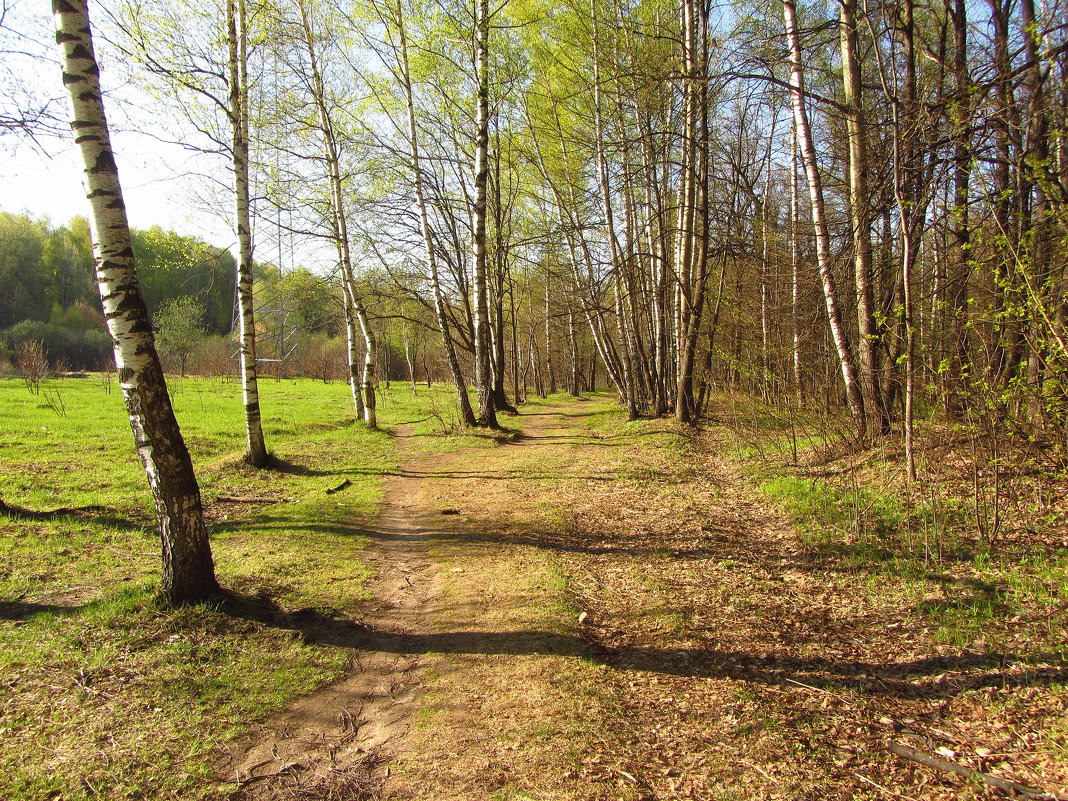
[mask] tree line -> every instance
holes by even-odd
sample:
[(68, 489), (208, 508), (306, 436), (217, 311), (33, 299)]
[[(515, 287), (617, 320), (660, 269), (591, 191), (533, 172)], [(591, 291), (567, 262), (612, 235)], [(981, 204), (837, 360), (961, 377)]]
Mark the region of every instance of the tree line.
[[(543, 385), (575, 385), (590, 356), (632, 415), (670, 413), (691, 422), (706, 412), (713, 387), (737, 387), (783, 404), (846, 406), (859, 439), (870, 442), (936, 407), (952, 419), (991, 408), (1020, 432), (1063, 441), (1068, 403), (1065, 392), (1066, 83), (1068, 51), (1062, 1), (1036, 7), (1032, 0), (835, 3), (831, 9), (792, 2), (744, 4), (725, 11), (705, 2), (513, 2), (489, 9), (476, 2), (252, 0), (193, 6), (137, 0), (116, 33), (141, 80), (167, 101), (158, 111), (182, 117), (196, 146), (229, 160), (234, 171), (235, 216), (279, 226), (334, 249), (354, 354), (372, 352), (377, 324), (357, 278), (370, 270), (383, 273), (391, 303), (408, 301), (408, 318), (437, 335), (465, 422), (490, 424), (522, 394), (520, 374)], [(369, 393), (368, 363), (354, 369), (353, 387)], [(477, 409), (468, 410), (466, 385), (477, 388)]]
[[(25, 342), (40, 341), (53, 367), (62, 365), (71, 370), (98, 370), (112, 357), (95, 283), (88, 221), (78, 216), (60, 227), (22, 215), (0, 212), (0, 357), (9, 361)], [(140, 286), (156, 331), (164, 335), (160, 348), (170, 365), (184, 373), (177, 363), (198, 348), (204, 350), (198, 368), (205, 373), (229, 373), (227, 350), (234, 317), (234, 258), (227, 249), (215, 247), (198, 238), (154, 227), (131, 231), (133, 251), (138, 265)], [(330, 279), (303, 268), (284, 270), (271, 263), (257, 263), (256, 279), (259, 301), (284, 314), (285, 332), (277, 332), (281, 320), (263, 328), (264, 338), (281, 334), (291, 339), (290, 349), (315, 347), (318, 338), (336, 337), (342, 328), (340, 296)]]

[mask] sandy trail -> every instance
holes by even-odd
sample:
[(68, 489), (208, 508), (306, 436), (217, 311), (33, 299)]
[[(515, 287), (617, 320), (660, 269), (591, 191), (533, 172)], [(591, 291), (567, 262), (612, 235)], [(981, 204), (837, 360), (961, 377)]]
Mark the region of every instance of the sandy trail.
[(428, 512), (419, 505), (420, 487), (427, 477), (454, 457), (450, 455), (412, 458), (383, 483), (384, 496), (378, 524), (369, 532), (373, 541), (364, 559), (376, 569), (377, 577), (367, 586), (373, 597), (362, 606), (358, 619), (342, 619), (306, 609), (291, 615), (293, 624), (307, 639), (352, 648), (352, 670), (338, 682), (299, 700), (230, 747), (227, 780), (241, 783), (243, 798), (332, 797), (343, 790), (346, 798), (374, 797), (386, 774), (394, 743), (409, 729), (420, 692), (420, 669), (425, 658), (418, 635), (430, 631), (434, 602), (439, 595), (437, 584), (438, 567), (429, 558), (425, 538), (430, 530)]

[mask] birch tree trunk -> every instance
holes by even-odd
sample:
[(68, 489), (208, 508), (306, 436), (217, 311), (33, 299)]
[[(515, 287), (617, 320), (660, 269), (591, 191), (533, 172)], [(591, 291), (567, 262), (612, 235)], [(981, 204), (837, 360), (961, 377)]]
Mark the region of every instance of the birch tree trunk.
[(624, 268), (620, 254), (620, 246), (616, 228), (609, 181), (606, 156), (604, 150), (604, 126), (603, 122), (599, 40), (600, 34), (600, 24), (597, 11), (597, 0), (591, 0), (593, 83), (594, 151), (600, 200), (606, 228), (612, 270), (615, 274), (617, 321), (621, 346), (623, 353), (619, 360), (619, 377), (629, 420), (637, 419), (639, 413), (638, 409), (632, 341), (620, 302), (624, 291), (620, 285)]
[(365, 413), (360, 377), (359, 358), (357, 343), (357, 324), (353, 307), (348, 298), (348, 292), (343, 280), (343, 308), (346, 326), (346, 336), (348, 371), (348, 381), (357, 419), (364, 419)]
[(569, 386), (568, 391), (572, 396), (577, 397), (580, 395), (580, 358), (577, 341), (577, 333), (574, 312), (569, 303), (568, 312), (568, 338), (571, 355), (571, 369), (569, 379)]
[(677, 375), (675, 417), (681, 422), (693, 422), (697, 414), (693, 382), (696, 351), (704, 307), (704, 297), (707, 281), (707, 156), (704, 145), (707, 125), (707, 36), (704, 3), (682, 0), (684, 85), (684, 113), (683, 164), (676, 255), (676, 269), (678, 274), (676, 352)]
[[(377, 352), (377, 342), (366, 311), (358, 292), (352, 261), (344, 199), (344, 187), (342, 178), (340, 152), (335, 129), (327, 108), (325, 87), (319, 65), (311, 23), (304, 0), (298, 2), (311, 73), (311, 89), (318, 116), (330, 189), (333, 232), (341, 270), (347, 314), (347, 323), (350, 382), (358, 416), (362, 416), (367, 426), (373, 429), (377, 427), (374, 371)], [(360, 386), (356, 386), (358, 369), (355, 358), (353, 316), (358, 321), (365, 346), (365, 356)]]
[(826, 223), (823, 189), (806, 108), (801, 53), (797, 31), (794, 0), (783, 0), (784, 17), (791, 62), (790, 90), (794, 118), (809, 190), (812, 218), (816, 241), (817, 259), (831, 334), (838, 357), (846, 394), (847, 402), (857, 424), (858, 434), (863, 435), (866, 429), (864, 400), (858, 384), (853, 354), (844, 330), (837, 290), (832, 271), (829, 229)]
[(545, 366), (548, 382), (548, 392), (554, 394), (557, 390), (556, 377), (552, 355), (552, 346), (551, 309), (550, 301), (551, 295), (550, 272), (546, 270), (545, 275), (544, 298), (544, 328), (545, 350)]
[(487, 199), (487, 188), (489, 173), (489, 73), (488, 54), (489, 22), (488, 0), (478, 0), (476, 24), (476, 65), (477, 87), (475, 171), (474, 231), (473, 236), (474, 287), (476, 300), (474, 330), (475, 340), (475, 367), (479, 423), (491, 428), (498, 428), (495, 409), (493, 375), (491, 367), (486, 225), (488, 208)]
[(202, 515), (201, 498), (192, 463), (174, 415), (137, 276), (128, 223), (103, 104), (86, 0), (54, 0), (53, 8), (63, 68), (63, 81), (71, 102), (71, 126), (84, 163), (85, 185), (89, 202), (96, 277), (135, 445), (146, 473), (159, 522), (163, 560), (162, 593), (171, 604), (203, 600), (219, 595), (207, 532)]
[(237, 277), (237, 291), (239, 308), (241, 374), (246, 426), (246, 460), (255, 467), (265, 467), (270, 463), (262, 429), (257, 377), (255, 318), (253, 288), (253, 246), (250, 217), (248, 122), (247, 43), (246, 33), (245, 0), (226, 0), (229, 83), (229, 112), (231, 129), (232, 165), (235, 195), (235, 228), (239, 250)]
[(802, 381), (800, 335), (800, 265), (801, 267), (799, 240), (800, 231), (799, 210), (797, 139), (796, 120), (791, 127), (790, 185), (790, 248), (791, 270), (791, 319), (793, 376), (796, 401), (799, 408), (803, 405), (804, 398)]
[(406, 107), (408, 143), (410, 148), (413, 179), (422, 237), (424, 245), (434, 301), (435, 314), (441, 333), (443, 345), (457, 395), (458, 408), (463, 425), (471, 427), (477, 424), (460, 367), (455, 345), (451, 335), (448, 315), (446, 310), (424, 188), (418, 132), (415, 116), (414, 99), (407, 50), (407, 40), (402, 11), (398, 4), (396, 21), (400, 48), (398, 63)]
[(875, 319), (874, 306), (870, 202), (867, 181), (869, 170), (863, 105), (856, 16), (856, 0), (840, 0), (840, 40), (843, 68), (843, 83), (849, 154), (849, 202), (853, 242), (858, 328), (858, 376), (867, 414), (872, 429), (871, 434), (889, 433), (889, 417), (882, 408), (879, 380), (880, 373), (879, 362), (878, 331)]
[(951, 132), (954, 142), (953, 168), (954, 190), (952, 213), (952, 244), (947, 280), (950, 321), (949, 357), (947, 363), (945, 410), (949, 418), (960, 419), (965, 407), (965, 393), (969, 358), (967, 325), (969, 260), (971, 252), (969, 217), (970, 160), (971, 153), (969, 128), (971, 120), (969, 93), (970, 83), (967, 66), (967, 13), (965, 0), (955, 0), (952, 8), (947, 7), (953, 25), (954, 37), (953, 75), (956, 98), (950, 109)]

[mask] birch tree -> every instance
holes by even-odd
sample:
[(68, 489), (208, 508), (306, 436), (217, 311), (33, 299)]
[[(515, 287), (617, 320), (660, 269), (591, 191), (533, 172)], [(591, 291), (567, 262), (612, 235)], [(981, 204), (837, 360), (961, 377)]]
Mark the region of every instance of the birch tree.
[(498, 428), (495, 406), (493, 376), (491, 369), (491, 354), (486, 226), (488, 213), (487, 190), (489, 175), (489, 44), (490, 23), (488, 0), (477, 0), (475, 23), (475, 67), (477, 86), (477, 102), (475, 120), (475, 194), (473, 211), (474, 223), (472, 248), (475, 301), (475, 379), (478, 396), (478, 415), (480, 423), (491, 428)]
[[(245, 461), (259, 467), (269, 466), (270, 460), (262, 428), (256, 355), (256, 321), (253, 276), (254, 249), (250, 171), (250, 27), (245, 0), (230, 0), (205, 7), (176, 2), (151, 4), (145, 0), (123, 0), (121, 22), (122, 48), (148, 81), (149, 94), (163, 94), (158, 114), (172, 114), (181, 144), (189, 150), (224, 155), (228, 161), (232, 210), (231, 220), (238, 251), (236, 277), (238, 337), (245, 429)], [(201, 138), (193, 145), (185, 136), (193, 128)]]
[[(352, 261), (339, 138), (335, 124), (328, 107), (326, 90), (307, 0), (297, 0), (301, 31), (308, 58), (307, 89), (311, 96), (316, 111), (319, 133), (322, 139), (322, 157), (327, 169), (331, 214), (330, 227), (337, 252), (346, 307), (346, 322), (350, 383), (357, 414), (362, 413), (365, 423), (372, 428), (377, 427), (375, 366), (378, 353), (376, 337), (360, 294)], [(358, 323), (365, 347), (365, 354), (361, 379), (357, 355), (355, 323)]]
[(63, 79), (71, 104), (71, 127), (84, 164), (84, 179), (89, 203), (96, 277), (114, 353), (121, 388), (131, 425), (135, 446), (144, 467), (158, 517), (163, 553), (162, 593), (172, 604), (204, 600), (219, 594), (198, 486), (192, 463), (174, 415), (137, 276), (127, 218), (105, 113), (86, 0), (54, 0), (53, 9), (63, 68)]
[(858, 433), (863, 435), (866, 430), (866, 416), (863, 396), (858, 383), (853, 353), (845, 332), (837, 286), (832, 272), (830, 235), (826, 219), (823, 185), (807, 110), (802, 58), (797, 28), (795, 3), (791, 0), (784, 0), (783, 7), (791, 71), (789, 83), (794, 120), (809, 192), (818, 263), (828, 320), (850, 409), (857, 423)]
[(226, 0), (229, 89), (229, 108), (232, 167), (234, 190), (234, 227), (238, 243), (237, 294), (239, 309), (239, 349), (246, 435), (246, 459), (252, 466), (265, 467), (270, 462), (263, 433), (258, 388), (258, 373), (256, 355), (255, 303), (253, 287), (253, 243), (250, 211), (251, 207), (249, 177), (248, 56), (246, 6), (245, 0)]
[(406, 132), (420, 230), (433, 297), (433, 305), (450, 371), (456, 391), (461, 420), (466, 426), (473, 426), (477, 423), (467, 392), (467, 387), (462, 374), (447, 312), (427, 199), (419, 132), (416, 116), (413, 85), (408, 53), (408, 42), (403, 9), (398, 5), (393, 21), (397, 28), (398, 44), (396, 51), (397, 65), (397, 75), (404, 95)]

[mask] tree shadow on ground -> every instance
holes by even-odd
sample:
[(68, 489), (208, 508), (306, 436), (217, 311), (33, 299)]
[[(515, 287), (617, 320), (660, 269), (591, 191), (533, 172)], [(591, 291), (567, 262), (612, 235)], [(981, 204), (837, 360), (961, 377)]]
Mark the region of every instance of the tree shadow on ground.
[(870, 696), (918, 699), (947, 699), (967, 691), (991, 687), (1049, 686), (1068, 683), (1068, 663), (1062, 655), (1048, 654), (1026, 657), (1018, 654), (997, 652), (925, 657), (901, 662), (869, 662), (751, 653), (705, 648), (669, 649), (639, 646), (607, 647), (590, 638), (539, 630), (507, 631), (467, 631), (421, 634), (404, 634), (374, 629), (333, 609), (307, 608), (288, 613), (265, 597), (250, 598), (231, 595), (222, 609), (233, 616), (292, 631), (307, 643), (404, 655), (443, 654), (468, 655), (557, 656), (585, 659), (626, 672), (652, 673), (689, 678), (724, 679), (770, 686), (800, 686), (828, 691), (850, 691)]
[(269, 469), (279, 473), (304, 477), (321, 477), (337, 475), (337, 471), (316, 469), (311, 467), (287, 460), (281, 457), (272, 454), (270, 457)]
[(45, 614), (66, 616), (78, 614), (87, 608), (88, 604), (65, 605), (45, 603), (14, 601), (0, 601), (0, 619), (16, 621), (26, 620), (35, 615), (44, 613)]
[(66, 507), (46, 511), (36, 510), (14, 505), (9, 505), (0, 500), (0, 517), (5, 517), (13, 521), (62, 522), (84, 522), (89, 521), (122, 530), (141, 530), (154, 526), (154, 521), (149, 519), (139, 520), (121, 515), (117, 510), (102, 506)]

